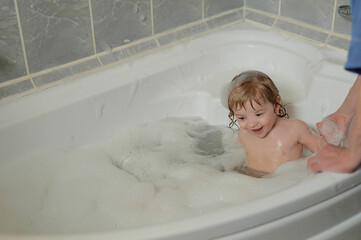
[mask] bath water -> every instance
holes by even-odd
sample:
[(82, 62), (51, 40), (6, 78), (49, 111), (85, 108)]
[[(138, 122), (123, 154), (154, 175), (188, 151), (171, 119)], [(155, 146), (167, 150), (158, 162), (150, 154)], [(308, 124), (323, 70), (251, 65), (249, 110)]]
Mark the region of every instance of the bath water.
[(246, 203), (289, 187), (307, 179), (306, 160), (302, 159), (282, 165), (273, 173), (260, 178), (250, 177), (231, 170), (246, 164), (245, 152), (237, 142), (237, 132), (224, 126), (211, 125), (201, 118), (191, 117), (187, 118), (166, 118), (159, 121), (133, 126), (114, 136), (88, 147), (71, 151), (56, 149), (35, 153), (0, 165), (0, 233), (75, 233), (105, 231), (131, 228), (180, 219)]

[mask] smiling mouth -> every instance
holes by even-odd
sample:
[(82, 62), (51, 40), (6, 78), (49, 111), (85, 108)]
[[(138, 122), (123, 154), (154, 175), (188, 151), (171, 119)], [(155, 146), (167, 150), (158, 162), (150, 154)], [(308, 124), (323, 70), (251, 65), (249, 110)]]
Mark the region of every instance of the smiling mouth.
[(257, 129), (252, 129), (251, 131), (256, 134), (260, 134), (262, 131), (263, 127), (261, 127)]

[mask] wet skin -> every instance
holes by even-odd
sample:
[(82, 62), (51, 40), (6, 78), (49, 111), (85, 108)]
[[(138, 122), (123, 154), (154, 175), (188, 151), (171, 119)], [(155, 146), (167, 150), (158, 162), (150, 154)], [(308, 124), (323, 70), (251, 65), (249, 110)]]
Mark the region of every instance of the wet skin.
[(280, 165), (289, 161), (299, 159), (303, 157), (303, 147), (304, 143), (312, 152), (317, 151), (321, 145), (321, 138), (312, 132), (305, 122), (294, 119), (286, 119), (278, 117), (275, 112), (278, 112), (278, 107), (269, 102), (265, 102), (260, 105), (255, 102), (247, 102), (243, 108), (239, 106), (234, 110), (237, 121), (240, 127), (238, 134), (238, 139), (240, 143), (244, 145), (247, 155), (248, 167), (257, 170), (267, 172), (272, 172)]

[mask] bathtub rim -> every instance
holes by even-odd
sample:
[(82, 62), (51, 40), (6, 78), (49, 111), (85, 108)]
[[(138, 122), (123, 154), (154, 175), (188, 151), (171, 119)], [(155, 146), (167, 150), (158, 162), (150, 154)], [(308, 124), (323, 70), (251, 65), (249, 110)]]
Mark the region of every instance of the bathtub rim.
[[(8, 240), (47, 239), (69, 240), (82, 239), (117, 239), (122, 238), (131, 240), (134, 239), (167, 239), (183, 239), (198, 233), (199, 234), (203, 232), (203, 236), (198, 239), (207, 239), (211, 237), (216, 238), (239, 232), (245, 231), (256, 228), (275, 220), (295, 214), (310, 207), (320, 204), (353, 188), (360, 185), (361, 179), (361, 167), (352, 174), (329, 173), (319, 174), (315, 174), (312, 178), (291, 187), (255, 200), (246, 204), (224, 208), (217, 211), (199, 215), (194, 215), (188, 218), (180, 219), (170, 222), (153, 224), (141, 227), (136, 227), (128, 229), (110, 231), (66, 234), (0, 234), (0, 239)], [(243, 223), (248, 222), (247, 224), (240, 227), (239, 223)]]

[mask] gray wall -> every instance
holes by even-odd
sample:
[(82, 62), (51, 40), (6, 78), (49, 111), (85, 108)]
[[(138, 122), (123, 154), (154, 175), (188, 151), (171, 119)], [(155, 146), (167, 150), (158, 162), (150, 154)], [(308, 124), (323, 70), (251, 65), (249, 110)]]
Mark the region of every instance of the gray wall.
[(327, 45), (347, 50), (351, 26), (351, 21), (338, 15), (335, 7), (345, 4), (349, 4), (349, 0), (126, 0), (0, 0), (0, 98), (4, 99), (17, 94), (21, 95), (41, 89), (62, 79), (71, 77), (79, 73), (105, 65), (151, 49), (202, 33), (227, 24), (245, 21), (252, 21), (278, 28)]

